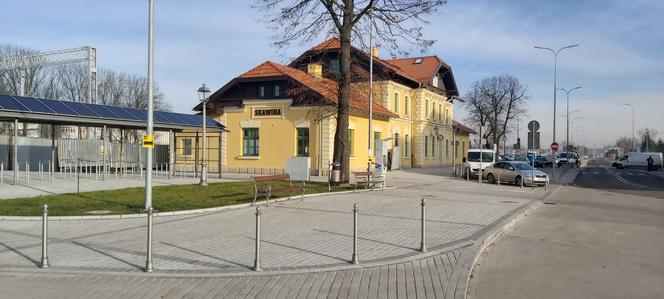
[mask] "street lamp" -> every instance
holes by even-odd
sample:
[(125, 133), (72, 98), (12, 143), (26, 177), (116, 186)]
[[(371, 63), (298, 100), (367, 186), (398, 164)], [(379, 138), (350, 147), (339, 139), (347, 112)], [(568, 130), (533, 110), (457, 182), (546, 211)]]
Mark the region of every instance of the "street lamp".
[(203, 150), (202, 153), (201, 170), (201, 174), (200, 181), (199, 185), (203, 186), (207, 186), (207, 172), (206, 149), (207, 151), (206, 142), (206, 124), (207, 120), (206, 115), (206, 104), (207, 100), (206, 94), (210, 93), (209, 89), (204, 83), (198, 90), (199, 98), (202, 103), (203, 116), (202, 136), (203, 140), (202, 141), (202, 146)]
[(566, 129), (566, 138), (567, 152), (571, 151), (570, 150), (569, 137), (569, 113), (570, 115), (569, 106), (569, 95), (572, 91), (582, 88), (579, 86), (573, 88), (568, 90), (564, 88), (560, 88), (559, 90), (564, 91), (566, 94), (566, 108), (567, 112)]
[[(585, 128), (585, 126), (583, 124), (578, 126), (574, 126), (572, 123), (572, 129), (573, 127), (572, 134), (573, 132), (571, 139), (573, 144), (574, 142), (574, 136), (581, 132), (586, 132), (583, 130), (578, 130), (582, 128), (586, 129)], [(581, 117), (573, 120), (573, 121), (577, 119), (582, 119), (582, 117)]]
[[(146, 170), (144, 199), (145, 203), (145, 209), (148, 217), (147, 230), (146, 266), (144, 271), (149, 273), (154, 271), (152, 256), (152, 237), (153, 221), (152, 190), (153, 144), (146, 147)], [(148, 50), (148, 96), (147, 119), (147, 127), (146, 131), (148, 140), (153, 143), (153, 97), (154, 82), (153, 78), (154, 38), (154, 0), (149, 0)]]
[(618, 103), (621, 105), (627, 106), (631, 107), (632, 111), (632, 146), (631, 151), (634, 151), (635, 149), (635, 144), (634, 146), (635, 138), (634, 134), (635, 114), (635, 109), (633, 105), (629, 103)]
[(575, 45), (571, 45), (555, 50), (546, 47), (534, 46), (534, 48), (543, 50), (547, 50), (551, 51), (554, 55), (554, 92), (553, 97), (554, 95), (553, 124), (553, 142), (557, 141), (556, 140), (556, 111), (557, 105), (556, 107), (557, 81), (557, 57), (558, 55), (562, 50), (571, 48), (579, 46), (578, 44), (573, 44)]

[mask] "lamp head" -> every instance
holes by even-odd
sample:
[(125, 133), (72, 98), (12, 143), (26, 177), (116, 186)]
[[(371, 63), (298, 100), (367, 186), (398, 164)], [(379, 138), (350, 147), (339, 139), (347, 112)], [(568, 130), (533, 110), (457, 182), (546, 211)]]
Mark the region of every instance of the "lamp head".
[(203, 101), (206, 99), (206, 94), (211, 92), (210, 91), (209, 88), (204, 84), (198, 89), (199, 98), (202, 102)]

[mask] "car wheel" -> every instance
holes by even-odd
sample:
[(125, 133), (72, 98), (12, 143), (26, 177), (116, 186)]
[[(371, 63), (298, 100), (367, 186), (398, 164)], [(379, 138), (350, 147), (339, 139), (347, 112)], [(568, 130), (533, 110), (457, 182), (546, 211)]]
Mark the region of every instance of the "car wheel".
[(521, 180), (522, 180), (521, 176), (517, 176), (515, 180), (515, 185), (520, 186), (522, 184)]
[(497, 183), (496, 182), (496, 181), (492, 173), (489, 173), (487, 176), (487, 181), (491, 184)]

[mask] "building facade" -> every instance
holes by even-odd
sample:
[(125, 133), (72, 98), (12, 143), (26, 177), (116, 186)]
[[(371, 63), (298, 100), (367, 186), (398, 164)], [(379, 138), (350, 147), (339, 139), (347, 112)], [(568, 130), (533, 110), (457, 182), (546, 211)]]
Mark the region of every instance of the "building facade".
[[(336, 79), (339, 73), (339, 39), (332, 38), (308, 50), (288, 65), (267, 61), (236, 77), (211, 95), (206, 106), (209, 116), (226, 126), (230, 132), (207, 134), (207, 155), (211, 173), (216, 171), (213, 166), (221, 164), (222, 172), (253, 173), (282, 173), (289, 157), (309, 157), (312, 174), (327, 175), (333, 155), (338, 87)], [(350, 170), (366, 169), (369, 156), (369, 59), (374, 55), (374, 80), (372, 122), (373, 155), (391, 169), (438, 166), (453, 163), (464, 154), (468, 143), (468, 130), (454, 131), (453, 102), (458, 93), (451, 68), (436, 56), (432, 56), (387, 60), (380, 59), (373, 50), (371, 54), (352, 47), (353, 65), (353, 79), (350, 106), (349, 132)], [(179, 132), (176, 139), (176, 164), (183, 165), (189, 163), (191, 169), (201, 155), (201, 135), (197, 132)], [(200, 105), (194, 108), (201, 111)]]

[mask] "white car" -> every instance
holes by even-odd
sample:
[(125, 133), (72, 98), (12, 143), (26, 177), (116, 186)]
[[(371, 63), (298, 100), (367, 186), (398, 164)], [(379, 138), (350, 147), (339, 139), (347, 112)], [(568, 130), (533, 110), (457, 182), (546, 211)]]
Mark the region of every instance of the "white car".
[[(469, 149), (467, 153), (466, 168), (470, 168), (470, 176), (478, 176), (480, 167), (484, 170), (485, 168), (494, 164), (496, 159), (495, 151), (488, 149)], [(480, 152), (482, 157), (480, 164)], [(482, 177), (485, 177), (484, 173)]]
[(578, 153), (572, 152), (561, 152), (561, 153), (557, 155), (556, 162), (557, 166), (560, 167), (565, 164), (569, 163), (574, 166), (579, 167), (579, 157)]

